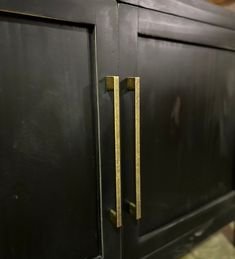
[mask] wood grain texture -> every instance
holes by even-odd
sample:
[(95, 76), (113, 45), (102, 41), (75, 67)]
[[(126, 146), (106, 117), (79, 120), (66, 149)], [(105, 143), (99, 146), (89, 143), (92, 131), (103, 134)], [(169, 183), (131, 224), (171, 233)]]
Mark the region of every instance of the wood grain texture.
[[(115, 206), (115, 192), (113, 175), (114, 155), (113, 132), (112, 97), (107, 93), (103, 80), (104, 76), (117, 73), (117, 1), (104, 0), (90, 1), (73, 0), (31, 1), (23, 0), (20, 5), (18, 1), (2, 1), (0, 5), (1, 59), (7, 61), (1, 63), (1, 90), (6, 98), (1, 97), (1, 120), (6, 123), (1, 129), (1, 149), (0, 154), (2, 162), (0, 176), (5, 187), (0, 191), (2, 211), (1, 218), (1, 238), (6, 232), (5, 239), (1, 242), (0, 251), (1, 257), (20, 258), (91, 258), (102, 255), (108, 258), (120, 258), (120, 232), (115, 231), (106, 213), (109, 208)], [(14, 147), (13, 142), (18, 136), (20, 140)], [(85, 228), (84, 237), (77, 237)], [(11, 167), (9, 161), (13, 161)], [(101, 188), (102, 183), (105, 188)]]
[(125, 3), (129, 3), (138, 6), (174, 15), (187, 18), (191, 20), (194, 20), (207, 23), (214, 25), (231, 29), (235, 29), (235, 14), (217, 6), (207, 2), (203, 0), (157, 0), (159, 1), (151, 0), (120, 0), (120, 2)]
[(180, 19), (174, 16), (153, 11), (152, 10), (140, 9), (139, 12), (139, 33), (150, 37), (150, 36), (158, 38), (173, 40), (195, 44), (225, 49), (231, 50), (235, 50), (235, 31), (228, 29), (217, 27), (203, 23), (203, 24), (198, 22), (189, 20), (185, 18)]
[[(1, 189), (0, 196), (2, 213), (0, 218), (1, 238), (0, 254), (2, 258), (6, 257), (31, 258), (63, 258), (63, 254), (70, 259), (75, 254), (80, 258), (99, 255), (99, 227), (97, 223), (99, 212), (97, 204), (97, 177), (95, 123), (95, 115), (93, 94), (96, 89), (92, 86), (91, 53), (90, 43), (91, 36), (88, 28), (63, 26), (41, 22), (27, 21), (6, 17), (0, 19), (1, 40), (0, 59), (6, 61), (1, 63), (0, 90), (2, 94), (0, 99), (2, 128), (0, 134), (1, 147), (0, 158), (2, 162), (0, 166)], [(84, 243), (78, 246), (79, 232), (83, 237)], [(89, 197), (89, 207), (84, 202), (84, 197)]]
[[(234, 83), (234, 67), (235, 63), (234, 46), (230, 49), (229, 45), (234, 43), (235, 37), (234, 30), (177, 16), (159, 12), (153, 10), (157, 5), (172, 11), (173, 1), (163, 2), (151, 1), (148, 7), (142, 8), (135, 6), (121, 4), (119, 8), (120, 22), (120, 74), (123, 79), (129, 76), (140, 76), (142, 84), (141, 91), (141, 157), (143, 218), (137, 223), (128, 215), (124, 215), (123, 244), (123, 258), (177, 258), (199, 242), (221, 227), (234, 219), (233, 164), (233, 130), (235, 126), (233, 122), (233, 112), (235, 108), (233, 104), (234, 94), (229, 90)], [(133, 200), (135, 191), (133, 183), (134, 171), (134, 130), (132, 126), (134, 118), (134, 101), (131, 95), (123, 91), (122, 103), (123, 111), (123, 132), (124, 160), (123, 164), (125, 197), (129, 200)], [(226, 118), (220, 115), (224, 113), (223, 102), (229, 106)], [(230, 130), (225, 132), (219, 125)], [(186, 12), (187, 6), (179, 11)], [(195, 0), (192, 9), (198, 5)], [(221, 7), (221, 12), (226, 12)], [(139, 0), (138, 4), (144, 3)], [(223, 153), (221, 147), (225, 148)]]

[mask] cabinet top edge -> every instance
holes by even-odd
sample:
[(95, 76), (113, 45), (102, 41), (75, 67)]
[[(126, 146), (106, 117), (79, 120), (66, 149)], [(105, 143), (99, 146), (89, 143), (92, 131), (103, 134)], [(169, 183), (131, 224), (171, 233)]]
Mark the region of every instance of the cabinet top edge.
[(225, 28), (235, 30), (235, 13), (231, 11), (214, 5), (208, 2), (201, 0), (117, 0), (117, 2), (122, 3), (130, 4), (136, 6), (158, 11), (189, 19)]

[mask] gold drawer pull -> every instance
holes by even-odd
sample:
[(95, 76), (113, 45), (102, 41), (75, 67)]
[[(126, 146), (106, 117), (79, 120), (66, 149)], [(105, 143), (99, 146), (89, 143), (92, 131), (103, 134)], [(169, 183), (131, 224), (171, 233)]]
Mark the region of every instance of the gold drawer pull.
[(113, 91), (114, 93), (114, 128), (115, 150), (115, 171), (116, 175), (115, 178), (116, 184), (115, 182), (116, 190), (116, 210), (111, 209), (110, 212), (110, 216), (112, 221), (118, 229), (122, 226), (122, 214), (121, 193), (121, 160), (120, 139), (120, 109), (119, 78), (118, 76), (107, 76), (106, 79), (106, 87), (107, 91)]
[(134, 215), (135, 215), (136, 220), (142, 219), (141, 218), (141, 182), (140, 161), (140, 78), (138, 77), (130, 77), (128, 78), (127, 79), (127, 89), (135, 92), (135, 178), (136, 184), (135, 188), (136, 194), (136, 201), (135, 205), (133, 202), (128, 202), (129, 206), (129, 212)]

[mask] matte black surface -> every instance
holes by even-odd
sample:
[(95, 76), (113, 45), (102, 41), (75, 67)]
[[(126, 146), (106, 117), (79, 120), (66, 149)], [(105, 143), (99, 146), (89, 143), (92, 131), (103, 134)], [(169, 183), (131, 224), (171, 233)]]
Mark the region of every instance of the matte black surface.
[[(5, 1), (0, 2), (0, 56), (1, 60), (0, 69), (0, 208), (0, 256), (5, 259), (78, 258), (155, 258), (166, 259), (175, 258), (219, 228), (234, 219), (233, 165), (234, 149), (234, 102), (235, 68), (234, 49), (235, 43), (233, 14), (194, 0), (144, 1), (126, 0), (133, 5), (119, 4), (113, 0), (39, 0)], [(108, 75), (121, 75), (122, 170), (123, 229), (116, 229), (110, 222), (108, 211), (115, 208), (115, 186), (113, 92), (106, 92), (104, 78)], [(124, 210), (126, 200), (135, 202), (134, 149), (134, 92), (127, 92), (125, 78), (130, 76), (141, 76), (141, 157), (143, 218), (138, 222)]]
[(203, 0), (120, 0), (121, 3), (126, 3), (154, 10), (161, 12), (168, 13), (175, 16), (184, 17), (190, 20), (195, 20), (204, 23), (212, 24), (221, 27), (228, 28), (234, 30), (235, 28), (235, 14), (231, 11), (214, 5)]
[[(233, 30), (217, 27), (205, 23), (201, 23), (187, 19), (177, 17), (170, 15), (139, 8), (139, 24), (138, 33), (143, 35), (156, 37), (180, 42), (184, 42), (201, 45), (218, 48), (226, 49), (231, 50), (235, 50), (235, 31)], [(235, 24), (235, 18), (234, 21)]]
[(234, 102), (235, 94), (231, 86), (235, 84), (235, 55), (229, 52), (177, 43), (139, 37), (138, 42), (138, 75), (142, 78), (141, 89), (141, 157), (143, 217), (140, 226), (140, 234), (144, 234), (169, 222), (175, 218), (183, 215), (232, 190), (233, 155), (235, 123), (233, 121)]
[[(1, 97), (2, 116), (6, 125), (1, 124), (2, 140), (5, 144), (1, 149), (2, 158), (7, 162), (11, 170), (7, 176), (3, 168), (1, 172), (3, 176), (2, 203), (2, 244), (0, 251), (3, 258), (91, 258), (95, 257), (120, 258), (120, 230), (116, 230), (111, 223), (107, 211), (115, 206), (115, 188), (113, 116), (113, 96), (105, 91), (104, 77), (108, 75), (117, 75), (117, 6), (115, 1), (105, 0), (89, 1), (71, 0), (33, 1), (21, 0), (23, 1), (0, 2), (0, 12), (4, 17), (0, 22), (2, 33), (0, 49), (1, 63), (1, 86), (6, 96)], [(12, 143), (15, 139), (19, 139), (17, 148), (24, 151), (15, 150)], [(20, 123), (24, 120), (25, 126)], [(15, 162), (10, 164), (9, 160)]]
[[(170, 259), (168, 258), (176, 259), (180, 258), (209, 236), (217, 231), (230, 222), (234, 221), (235, 206), (234, 204), (235, 200), (234, 191), (229, 194), (222, 197), (213, 202), (208, 204), (195, 212), (175, 221), (171, 224), (164, 227), (158, 231), (158, 240), (151, 235), (143, 237), (141, 241), (146, 244), (148, 243), (148, 245), (143, 245), (142, 250), (143, 255), (139, 254), (141, 258), (162, 259)], [(160, 239), (161, 240), (165, 240), (165, 245), (162, 245), (161, 247), (150, 253), (151, 247), (156, 247), (157, 242), (161, 243)], [(176, 232), (177, 228), (184, 229), (184, 234), (177, 236)], [(167, 243), (167, 239), (169, 236), (169, 232), (171, 235), (171, 241)], [(149, 242), (145, 242), (147, 238)], [(144, 254), (149, 254), (145, 257)], [(164, 235), (167, 233), (168, 231), (168, 235)]]
[[(225, 224), (234, 219), (233, 211), (229, 209), (233, 207), (234, 153), (234, 135), (235, 127), (233, 118), (234, 104), (234, 93), (232, 85), (234, 85), (235, 63), (234, 51), (225, 50), (234, 40), (234, 31), (177, 17), (159, 13), (154, 11), (123, 4), (119, 7), (120, 22), (119, 26), (120, 38), (120, 74), (123, 79), (130, 76), (141, 76), (141, 164), (142, 186), (142, 219), (137, 222), (129, 213), (124, 213), (123, 248), (123, 258), (176, 258), (198, 242)], [(124, 196), (126, 200), (135, 201), (134, 151), (134, 94), (125, 90), (122, 95), (123, 154)], [(127, 86), (124, 79), (123, 90)], [(196, 238), (200, 230), (200, 237)]]
[(99, 232), (98, 225), (97, 182), (98, 176), (96, 150), (94, 101), (91, 93), (96, 90), (92, 85), (90, 33), (86, 28), (80, 28), (29, 22), (2, 18), (0, 24), (1, 38), (0, 42), (1, 48), (0, 57), (2, 61), (0, 66), (1, 116), (1, 198), (1, 214), (0, 218), (1, 226), (1, 258), (76, 258), (93, 257), (99, 254), (98, 241)]

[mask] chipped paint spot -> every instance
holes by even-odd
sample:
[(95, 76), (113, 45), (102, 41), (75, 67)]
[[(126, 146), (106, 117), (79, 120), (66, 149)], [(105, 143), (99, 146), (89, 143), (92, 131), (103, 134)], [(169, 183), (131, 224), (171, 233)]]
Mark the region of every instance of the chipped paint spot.
[(195, 232), (194, 236), (197, 237), (199, 237), (203, 235), (204, 231), (202, 230)]

